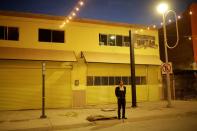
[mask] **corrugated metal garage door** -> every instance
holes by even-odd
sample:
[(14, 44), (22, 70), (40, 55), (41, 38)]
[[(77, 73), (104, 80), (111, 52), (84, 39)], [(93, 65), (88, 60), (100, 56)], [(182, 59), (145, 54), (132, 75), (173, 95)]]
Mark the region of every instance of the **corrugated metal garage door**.
[[(1, 64), (0, 69), (0, 110), (6, 110), (29, 109), (39, 109), (41, 108), (42, 80), (41, 69), (41, 65), (40, 63), (30, 62), (27, 64), (24, 62), (17, 63), (17, 64), (13, 66), (14, 62), (8, 62), (4, 61), (2, 66)], [(62, 108), (71, 107), (72, 102), (71, 101), (71, 90), (70, 79), (71, 73), (70, 69), (62, 68), (56, 67), (58, 68), (46, 68), (46, 103), (46, 108)], [(31, 63), (36, 67), (29, 66)]]

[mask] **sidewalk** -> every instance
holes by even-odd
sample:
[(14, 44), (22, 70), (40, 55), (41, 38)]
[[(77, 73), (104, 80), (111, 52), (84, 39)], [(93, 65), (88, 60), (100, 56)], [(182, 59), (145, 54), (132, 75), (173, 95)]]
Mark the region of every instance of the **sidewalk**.
[[(35, 110), (13, 111), (0, 111), (0, 131), (6, 131), (10, 130), (15, 131), (46, 131), (57, 130), (87, 126), (95, 124), (95, 122), (90, 122), (86, 120), (87, 117), (91, 115), (102, 115), (112, 117), (117, 115), (117, 110), (113, 111), (105, 112), (101, 110), (101, 108), (108, 109), (116, 108), (116, 104), (109, 104), (111, 105), (107, 105), (89, 106), (88, 107), (81, 109), (47, 109), (46, 112), (47, 118), (45, 119), (40, 119), (41, 111), (42, 110)], [(146, 102), (138, 103), (138, 107), (136, 108), (130, 108), (131, 104), (132, 103), (127, 103), (126, 116), (129, 118), (125, 121), (136, 121), (156, 118), (157, 117), (167, 117), (181, 115), (193, 115), (193, 114), (197, 115), (197, 101), (176, 101), (172, 102), (173, 107), (171, 108), (166, 108), (167, 102), (165, 101), (161, 101), (157, 102)], [(119, 120), (113, 120), (117, 122)]]

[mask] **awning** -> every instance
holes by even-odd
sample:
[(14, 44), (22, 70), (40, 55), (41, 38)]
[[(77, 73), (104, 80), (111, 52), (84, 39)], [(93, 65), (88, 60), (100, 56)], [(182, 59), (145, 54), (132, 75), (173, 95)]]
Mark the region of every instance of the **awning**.
[(73, 51), (69, 51), (55, 50), (37, 49), (22, 48), (8, 47), (0, 47), (0, 59), (6, 60), (4, 59), (11, 60), (30, 60), (47, 61), (58, 61), (62, 62), (69, 61), (69, 62), (76, 61), (76, 57)]
[[(128, 54), (109, 53), (99, 52), (82, 52), (86, 62), (89, 63), (115, 63), (119, 64), (117, 63), (126, 64), (130, 64), (130, 55)], [(135, 55), (135, 64), (150, 65), (161, 65), (162, 62), (161, 61), (159, 57), (158, 56), (146, 55)]]

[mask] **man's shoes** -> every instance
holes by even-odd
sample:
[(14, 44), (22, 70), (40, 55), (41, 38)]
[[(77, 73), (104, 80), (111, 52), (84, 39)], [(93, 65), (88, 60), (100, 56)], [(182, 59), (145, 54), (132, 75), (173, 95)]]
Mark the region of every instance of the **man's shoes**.
[(127, 117), (123, 117), (122, 119), (127, 119)]
[(120, 117), (117, 118), (120, 120)]

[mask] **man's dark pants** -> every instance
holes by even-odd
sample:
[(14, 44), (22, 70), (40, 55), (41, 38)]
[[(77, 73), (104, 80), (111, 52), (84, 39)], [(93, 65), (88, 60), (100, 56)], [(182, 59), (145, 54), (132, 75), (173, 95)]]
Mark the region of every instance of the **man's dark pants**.
[(125, 118), (125, 109), (126, 103), (125, 99), (120, 99), (119, 97), (118, 102), (118, 118), (120, 118), (120, 116), (121, 118), (120, 111), (122, 107), (122, 118)]

